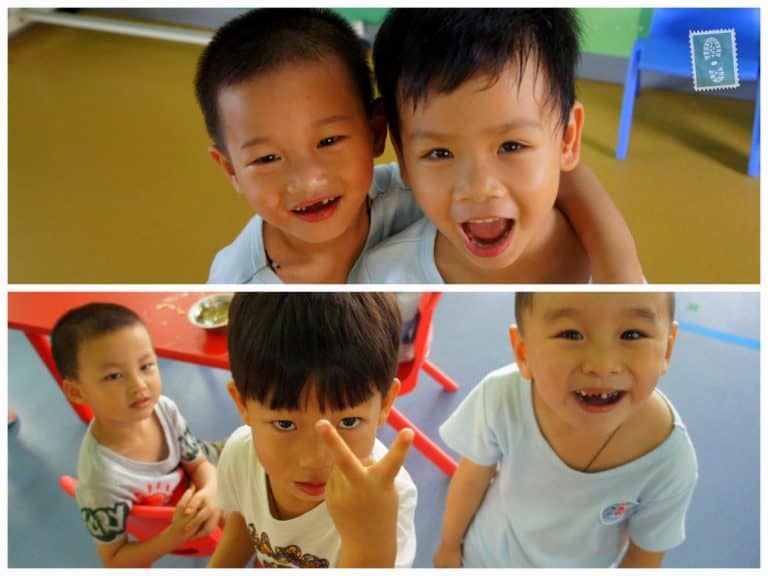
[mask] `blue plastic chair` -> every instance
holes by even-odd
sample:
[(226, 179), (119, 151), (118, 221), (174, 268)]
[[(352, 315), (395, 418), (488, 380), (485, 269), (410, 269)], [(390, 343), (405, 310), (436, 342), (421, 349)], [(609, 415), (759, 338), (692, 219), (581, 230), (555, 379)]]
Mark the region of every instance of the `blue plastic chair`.
[(747, 173), (753, 177), (759, 175), (760, 139), (759, 40), (760, 30), (759, 8), (709, 9), (654, 9), (648, 37), (636, 40), (629, 60), (625, 83), (616, 150), (616, 158), (622, 160), (626, 158), (632, 121), (634, 102), (640, 92), (640, 71), (647, 70), (678, 76), (691, 77), (692, 71), (690, 57), (689, 30), (735, 29), (739, 77), (740, 81), (757, 81), (757, 89), (751, 149)]

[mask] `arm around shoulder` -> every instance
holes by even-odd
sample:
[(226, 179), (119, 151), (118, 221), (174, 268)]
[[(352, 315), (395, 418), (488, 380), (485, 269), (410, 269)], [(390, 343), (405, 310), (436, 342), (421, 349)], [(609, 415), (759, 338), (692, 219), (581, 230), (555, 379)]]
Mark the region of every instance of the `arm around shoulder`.
[(561, 209), (573, 228), (589, 257), (593, 281), (597, 283), (643, 283), (644, 279), (633, 237), (622, 215), (596, 175), (582, 162), (571, 171), (562, 173), (556, 205)]

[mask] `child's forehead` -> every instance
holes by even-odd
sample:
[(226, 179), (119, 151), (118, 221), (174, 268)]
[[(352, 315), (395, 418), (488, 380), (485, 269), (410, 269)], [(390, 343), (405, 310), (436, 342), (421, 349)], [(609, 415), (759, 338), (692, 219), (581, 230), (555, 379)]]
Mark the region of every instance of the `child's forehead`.
[(551, 322), (564, 317), (582, 318), (586, 319), (612, 317), (644, 317), (650, 320), (670, 319), (669, 295), (661, 293), (605, 293), (592, 292), (588, 293), (535, 293), (531, 299), (529, 314), (531, 321)]
[[(523, 61), (509, 61), (505, 67), (498, 72), (480, 69), (455, 87), (445, 88), (446, 79), (438, 77), (430, 83), (423, 95), (411, 94), (403, 87), (398, 91), (398, 107), (401, 118), (406, 124), (416, 116), (423, 117), (425, 112), (441, 106), (461, 106), (467, 114), (485, 110), (485, 101), (490, 96), (501, 96), (510, 110), (521, 111), (526, 110), (529, 116), (535, 117), (543, 123), (557, 123), (558, 115), (550, 95), (550, 84), (546, 71), (533, 54)], [(504, 120), (498, 117), (499, 122)]]

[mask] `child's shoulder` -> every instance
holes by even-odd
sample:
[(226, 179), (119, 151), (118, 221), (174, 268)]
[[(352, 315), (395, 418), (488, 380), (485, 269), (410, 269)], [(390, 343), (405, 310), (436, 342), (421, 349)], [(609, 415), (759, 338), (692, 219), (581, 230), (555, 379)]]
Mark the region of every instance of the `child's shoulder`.
[(208, 283), (226, 283), (241, 284), (258, 282), (259, 283), (275, 283), (280, 281), (269, 266), (263, 246), (262, 226), (263, 222), (262, 218), (257, 214), (251, 218), (232, 243), (220, 250), (214, 258), (209, 271)]
[(685, 427), (679, 415), (667, 397), (657, 389), (653, 393), (643, 407), (629, 420), (625, 424), (626, 428), (622, 435), (622, 445), (625, 449), (624, 459), (628, 462), (637, 460), (660, 449), (665, 448), (676, 453), (680, 451), (687, 452), (688, 448), (692, 446)]
[(434, 246), (436, 231), (433, 225), (425, 218), (421, 218), (400, 232), (388, 238), (368, 251), (363, 258), (360, 281), (374, 283), (444, 283), (434, 263)]

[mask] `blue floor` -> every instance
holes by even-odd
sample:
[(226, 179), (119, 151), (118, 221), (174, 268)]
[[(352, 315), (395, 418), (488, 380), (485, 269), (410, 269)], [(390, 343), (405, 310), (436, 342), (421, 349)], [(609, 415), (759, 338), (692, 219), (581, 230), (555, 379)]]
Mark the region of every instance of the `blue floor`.
[[(660, 385), (685, 420), (699, 457), (700, 479), (688, 516), (686, 542), (666, 556), (665, 567), (760, 567), (759, 330), (759, 293), (687, 293), (678, 295), (677, 314), (681, 327), (670, 370)], [(100, 562), (73, 501), (59, 490), (56, 479), (62, 474), (75, 474), (78, 449), (84, 428), (65, 401), (42, 363), (21, 333), (11, 330), (8, 336), (8, 404), (20, 414), (20, 423), (8, 431), (8, 528), (7, 555), (9, 568), (100, 567)], [(506, 331), (513, 318), (513, 294), (487, 293), (446, 293), (436, 309), (430, 358), (461, 385), (459, 393), (448, 393), (424, 374), (414, 392), (397, 400), (400, 410), (435, 439), (438, 426), (485, 373), (512, 360)], [(176, 401), (196, 433), (203, 438), (223, 438), (241, 422), (224, 389), (229, 373), (166, 360), (160, 361), (165, 393)], [(437, 542), (448, 479), (413, 449), (406, 465), (420, 490), (416, 517), (418, 545), (415, 567), (428, 567)], [(205, 560), (167, 557), (155, 565), (168, 568), (204, 566)], [(392, 430), (384, 426), (380, 436), (386, 444), (393, 438)]]

